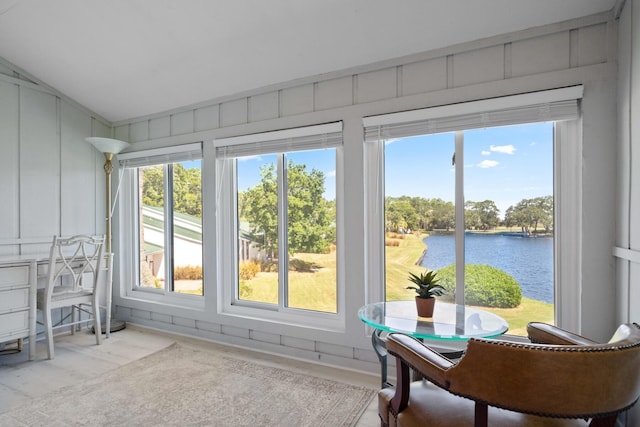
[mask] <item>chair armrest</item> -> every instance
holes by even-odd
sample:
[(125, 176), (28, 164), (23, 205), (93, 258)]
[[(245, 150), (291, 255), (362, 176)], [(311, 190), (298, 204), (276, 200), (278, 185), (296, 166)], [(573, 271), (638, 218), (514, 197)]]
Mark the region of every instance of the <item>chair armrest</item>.
[(400, 359), (427, 378), (432, 381), (441, 385), (445, 384), (446, 380), (445, 376), (447, 370), (453, 366), (456, 366), (454, 362), (428, 347), (421, 342), (414, 338), (406, 335), (396, 333), (388, 334), (386, 345), (388, 352), (395, 357)]
[(585, 337), (575, 334), (552, 325), (536, 322), (532, 322), (527, 325), (527, 330), (529, 338), (532, 343), (542, 344), (563, 345), (593, 345), (598, 343)]

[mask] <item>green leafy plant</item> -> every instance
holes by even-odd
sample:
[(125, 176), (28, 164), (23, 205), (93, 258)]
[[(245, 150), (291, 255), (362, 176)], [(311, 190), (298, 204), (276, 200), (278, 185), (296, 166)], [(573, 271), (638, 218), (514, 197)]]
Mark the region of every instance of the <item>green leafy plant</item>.
[(445, 289), (438, 283), (439, 279), (436, 278), (437, 272), (432, 270), (432, 271), (427, 270), (419, 275), (410, 272), (408, 280), (417, 286), (409, 286), (405, 289), (411, 289), (415, 291), (420, 298), (431, 298), (442, 295)]

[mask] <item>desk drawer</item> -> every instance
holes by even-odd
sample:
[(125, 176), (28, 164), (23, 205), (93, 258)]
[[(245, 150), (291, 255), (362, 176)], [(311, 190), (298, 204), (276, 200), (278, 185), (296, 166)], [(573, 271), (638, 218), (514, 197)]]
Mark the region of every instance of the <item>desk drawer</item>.
[(0, 314), (0, 341), (4, 341), (4, 338), (13, 337), (19, 338), (21, 337), (28, 336), (29, 326), (29, 311), (27, 310), (12, 313)]
[(12, 287), (29, 284), (29, 265), (24, 266), (0, 267), (0, 289)]
[(0, 292), (0, 313), (18, 311), (22, 309), (28, 309), (29, 305), (29, 288), (24, 288), (20, 289), (16, 289), (5, 291)]

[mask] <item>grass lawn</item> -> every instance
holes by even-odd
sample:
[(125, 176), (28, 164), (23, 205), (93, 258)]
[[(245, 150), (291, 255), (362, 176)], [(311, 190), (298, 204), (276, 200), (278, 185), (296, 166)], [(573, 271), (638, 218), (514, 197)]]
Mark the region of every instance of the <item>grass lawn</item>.
[[(308, 271), (289, 271), (289, 307), (336, 313), (336, 266), (335, 251), (328, 254), (296, 254), (294, 258), (313, 268)], [(407, 279), (409, 272), (418, 273), (425, 269), (417, 264), (425, 248), (423, 241), (424, 235), (410, 234), (387, 236), (387, 240), (397, 242), (397, 246), (386, 246), (386, 291), (388, 300), (411, 300), (415, 295), (414, 291), (405, 289), (409, 284)], [(526, 324), (531, 321), (553, 322), (553, 305), (523, 297), (520, 307), (510, 309), (481, 307), (502, 317), (510, 324), (509, 334), (526, 336)], [(278, 300), (278, 278), (276, 272), (260, 272), (253, 279), (241, 282), (241, 288), (249, 291), (244, 298), (248, 300), (276, 304)]]

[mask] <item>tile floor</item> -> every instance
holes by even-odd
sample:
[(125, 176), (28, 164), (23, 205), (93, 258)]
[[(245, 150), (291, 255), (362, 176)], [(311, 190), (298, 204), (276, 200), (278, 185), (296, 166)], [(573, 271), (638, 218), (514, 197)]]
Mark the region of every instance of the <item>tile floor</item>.
[[(28, 361), (27, 350), (14, 354), (0, 354), (0, 413), (26, 403), (32, 398), (54, 391), (62, 387), (96, 376), (159, 350), (175, 342), (191, 346), (208, 348), (218, 348), (233, 352), (235, 356), (262, 363), (306, 373), (316, 376), (374, 388), (379, 388), (379, 378), (372, 375), (342, 370), (300, 361), (255, 352), (200, 340), (150, 330), (130, 325), (126, 329), (112, 334), (110, 339), (103, 341), (103, 345), (97, 346), (93, 335), (85, 331), (72, 335), (63, 335), (56, 337), (55, 344), (56, 357), (52, 360), (46, 360), (46, 346), (42, 340), (37, 343), (36, 361)], [(379, 425), (377, 414), (377, 401), (375, 397), (355, 426), (360, 427)]]

